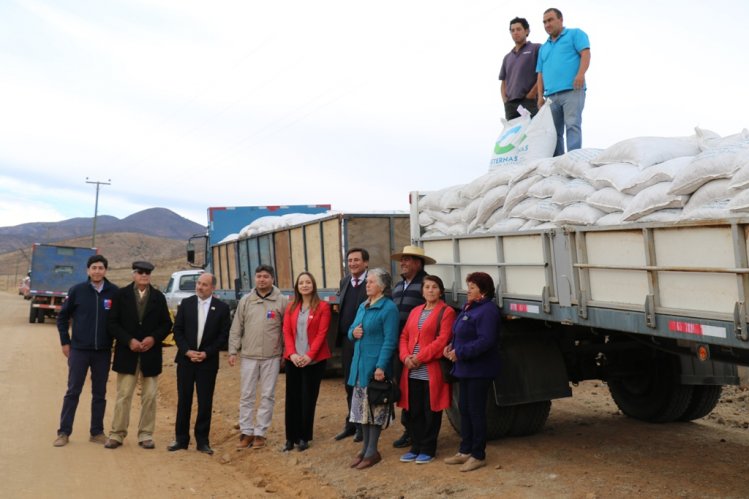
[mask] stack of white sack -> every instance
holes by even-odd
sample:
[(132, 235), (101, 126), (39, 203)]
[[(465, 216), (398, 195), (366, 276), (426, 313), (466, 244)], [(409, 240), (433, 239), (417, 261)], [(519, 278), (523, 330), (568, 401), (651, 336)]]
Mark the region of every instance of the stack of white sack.
[(291, 213), (278, 216), (265, 216), (256, 219), (242, 229), (239, 233), (236, 238), (244, 238), (258, 234), (282, 229), (330, 216), (339, 212), (329, 210), (323, 213), (317, 214)]
[(606, 149), (579, 149), (555, 158), (549, 157), (529, 159), (520, 157), (515, 161), (492, 164), (496, 168), (466, 184), (454, 186), (427, 194), (419, 201), (419, 221), (424, 237), (551, 228), (566, 225), (618, 225), (635, 222), (672, 222), (749, 216), (749, 129), (724, 138), (713, 132), (697, 128), (694, 136), (674, 138), (641, 137), (624, 140)]

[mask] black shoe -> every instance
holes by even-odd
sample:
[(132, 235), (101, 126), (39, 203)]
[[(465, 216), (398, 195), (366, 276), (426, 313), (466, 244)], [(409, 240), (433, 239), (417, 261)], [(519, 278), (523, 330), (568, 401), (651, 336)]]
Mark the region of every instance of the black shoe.
[(363, 440), (363, 434), (361, 425), (357, 425), (353, 441), (357, 443), (362, 442)]
[(208, 443), (197, 444), (197, 451), (210, 455), (214, 453), (213, 449), (210, 447)]
[(398, 439), (393, 442), (393, 447), (398, 448), (405, 448), (411, 446), (412, 442), (411, 438), (408, 432), (404, 432), (402, 436)]
[(307, 441), (303, 440), (299, 440), (298, 445), (298, 450), (301, 452), (306, 450), (309, 448), (309, 444)]
[(338, 441), (342, 440), (347, 437), (355, 435), (356, 431), (356, 429), (353, 424), (352, 426), (347, 424), (341, 432), (334, 437), (335, 440)]
[(282, 450), (283, 452), (287, 452), (292, 450), (294, 449), (294, 445), (293, 441), (289, 440), (287, 440)]
[(179, 450), (186, 450), (188, 447), (188, 445), (175, 441), (174, 440), (167, 448), (168, 451), (173, 452)]

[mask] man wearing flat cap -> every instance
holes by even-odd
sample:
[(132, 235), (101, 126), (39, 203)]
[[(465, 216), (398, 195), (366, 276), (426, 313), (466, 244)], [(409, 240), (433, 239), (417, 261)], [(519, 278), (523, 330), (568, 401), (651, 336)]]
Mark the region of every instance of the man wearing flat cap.
[(116, 340), (114, 357), (112, 369), (117, 373), (117, 396), (111, 433), (104, 447), (114, 449), (122, 445), (128, 431), (132, 399), (139, 376), (142, 384), (141, 399), (141, 412), (138, 431), (138, 443), (143, 448), (152, 450), (155, 446), (153, 439), (155, 421), (157, 386), (157, 379), (162, 369), (161, 343), (171, 330), (172, 324), (164, 295), (150, 284), (150, 277), (155, 265), (145, 261), (137, 261), (132, 264), (133, 272), (133, 282), (116, 293), (108, 317), (108, 331)]
[[(404, 247), (402, 252), (391, 254), (391, 260), (399, 261), (401, 270), (401, 280), (393, 287), (392, 298), (398, 308), (400, 321), (399, 327), (401, 333), (411, 311), (417, 306), (426, 303), (421, 291), (423, 277), (427, 275), (423, 268), (427, 264), (434, 264), (435, 260), (427, 256), (421, 247), (408, 245)], [(401, 423), (404, 427), (403, 435), (392, 443), (395, 448), (405, 448), (411, 445), (411, 437), (408, 430), (408, 412), (404, 409), (401, 416)], [(393, 360), (394, 364), (395, 382), (398, 385), (403, 368), (404, 367), (396, 351)]]

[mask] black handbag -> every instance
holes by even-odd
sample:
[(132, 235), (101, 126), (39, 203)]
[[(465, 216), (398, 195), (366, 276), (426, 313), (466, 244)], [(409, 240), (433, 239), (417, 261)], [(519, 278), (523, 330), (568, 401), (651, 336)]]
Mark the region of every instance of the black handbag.
[(387, 409), (386, 422), (384, 428), (387, 428), (392, 420), (395, 413), (394, 404), (399, 396), (399, 391), (394, 383), (386, 376), (381, 382), (371, 378), (366, 388), (367, 397), (369, 406), (370, 414), (374, 413), (373, 407), (379, 405), (384, 405)]
[(370, 405), (384, 405), (393, 404), (395, 401), (395, 387), (391, 380), (386, 377), (383, 381), (378, 381), (373, 378), (370, 380), (367, 386), (367, 398)]

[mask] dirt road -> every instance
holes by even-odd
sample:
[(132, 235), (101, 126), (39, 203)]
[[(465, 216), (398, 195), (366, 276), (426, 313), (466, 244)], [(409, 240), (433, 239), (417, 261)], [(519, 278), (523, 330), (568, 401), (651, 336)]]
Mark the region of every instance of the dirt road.
[[(749, 497), (749, 391), (736, 388), (727, 389), (717, 410), (709, 417), (693, 423), (650, 425), (621, 416), (602, 383), (588, 382), (574, 388), (575, 397), (554, 402), (548, 423), (540, 435), (491, 442), (487, 451), (489, 467), (466, 475), (438, 461), (425, 466), (398, 463), (400, 452), (389, 445), (401, 432), (397, 426), (383, 432), (381, 446), (384, 462), (366, 471), (352, 471), (346, 466), (358, 447), (350, 440), (335, 443), (331, 438), (340, 428), (345, 405), (340, 378), (324, 380), (319, 403), (314, 442), (307, 452), (282, 453), (284, 376), (279, 379), (275, 414), (267, 449), (235, 451), (239, 372), (227, 366), (224, 358), (218, 379), (211, 444), (218, 451), (211, 458), (191, 450), (169, 453), (165, 448), (172, 436), (176, 396), (172, 348), (165, 352), (165, 371), (161, 377), (155, 451), (141, 450), (131, 436), (119, 450), (108, 450), (88, 442), (90, 388), (85, 386), (70, 443), (64, 448), (52, 448), (66, 382), (66, 369), (54, 324), (27, 324), (27, 303), (12, 293), (0, 293), (0, 335), (3, 339), (0, 360), (0, 497), (18, 498), (27, 497), (269, 497), (499, 497)], [(456, 451), (458, 438), (445, 418), (438, 451), (442, 458)], [(114, 374), (109, 381), (108, 400), (114, 399)], [(136, 403), (130, 429), (134, 432), (139, 408)], [(111, 424), (112, 403), (108, 405), (105, 426)]]

